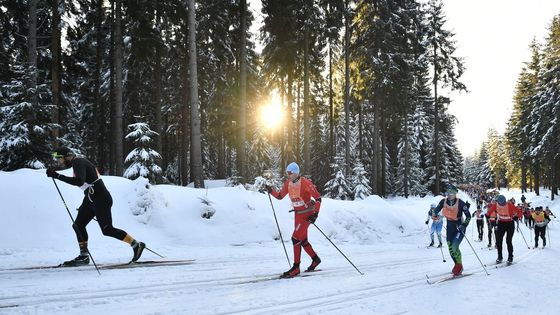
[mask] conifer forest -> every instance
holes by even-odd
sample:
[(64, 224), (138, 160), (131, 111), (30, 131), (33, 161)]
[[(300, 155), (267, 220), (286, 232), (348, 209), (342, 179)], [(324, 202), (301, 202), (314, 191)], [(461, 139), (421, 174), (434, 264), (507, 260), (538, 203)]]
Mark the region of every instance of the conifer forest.
[[(229, 185), (259, 183), (263, 178), (279, 185), (287, 164), (295, 160), (324, 196), (339, 199), (361, 199), (373, 194), (383, 197), (440, 194), (448, 183), (468, 183), (488, 187), (519, 187), (525, 191), (548, 187), (554, 199), (560, 184), (560, 13), (549, 22), (548, 36), (530, 45), (531, 59), (520, 65), (506, 133), (491, 130), (475, 156), (463, 157), (454, 134), (458, 119), (449, 112), (450, 93), (467, 93), (469, 89), (462, 80), (466, 67), (453, 32), (447, 27), (443, 0), (82, 0), (0, 0), (0, 171), (10, 171), (22, 168), (42, 169), (54, 163), (51, 154), (56, 147), (65, 146), (93, 161), (101, 174), (136, 178), (142, 175), (152, 182), (203, 187), (207, 179), (226, 179)], [(251, 10), (251, 1), (260, 1), (260, 11)]]

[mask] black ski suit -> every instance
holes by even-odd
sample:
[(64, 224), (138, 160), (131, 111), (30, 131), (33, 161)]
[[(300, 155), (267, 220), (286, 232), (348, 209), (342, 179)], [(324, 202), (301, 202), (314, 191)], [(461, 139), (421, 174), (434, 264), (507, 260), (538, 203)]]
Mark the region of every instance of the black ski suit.
[(123, 240), (127, 234), (126, 232), (117, 228), (113, 227), (112, 222), (111, 209), (113, 201), (109, 192), (106, 188), (95, 167), (88, 159), (75, 157), (72, 161), (72, 166), (74, 173), (74, 177), (69, 177), (59, 174), (58, 179), (72, 185), (80, 187), (84, 192), (84, 198), (82, 203), (78, 210), (78, 214), (73, 226), (79, 243), (88, 240), (88, 235), (86, 229), (87, 224), (96, 216), (101, 230), (104, 235), (113, 237), (119, 240)]

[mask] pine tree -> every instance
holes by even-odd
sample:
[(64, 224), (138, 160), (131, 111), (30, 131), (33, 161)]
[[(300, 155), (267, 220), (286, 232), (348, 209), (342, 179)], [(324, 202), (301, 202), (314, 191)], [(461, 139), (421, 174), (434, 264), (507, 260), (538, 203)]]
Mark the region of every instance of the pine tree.
[[(53, 131), (58, 125), (51, 122), (52, 105), (45, 105), (44, 98), (49, 97), (49, 86), (45, 84), (40, 84), (35, 87), (30, 87), (31, 77), (36, 75), (37, 69), (33, 66), (28, 67), (18, 63), (12, 69), (14, 78), (2, 87), (2, 94), (7, 96), (1, 100), (0, 113), (0, 156), (1, 170), (9, 171), (24, 167), (35, 168), (44, 168), (51, 159), (50, 154), (51, 149), (49, 138)], [(30, 101), (37, 96), (38, 102), (34, 103)]]
[(326, 183), (324, 188), (325, 196), (329, 198), (341, 200), (345, 200), (352, 196), (352, 189), (350, 188), (345, 176), (344, 175), (344, 170), (345, 166), (341, 164), (343, 158), (339, 156), (335, 160), (337, 161), (331, 164), (331, 168), (333, 172), (331, 179)]
[(126, 137), (126, 139), (131, 140), (135, 147), (127, 156), (124, 162), (128, 165), (123, 176), (130, 179), (135, 179), (141, 176), (149, 179), (150, 183), (155, 183), (159, 176), (161, 176), (162, 170), (160, 166), (158, 165), (161, 159), (161, 155), (151, 148), (155, 137), (159, 135), (150, 129), (148, 124), (144, 122), (138, 122), (128, 126), (130, 132)]
[(353, 189), (353, 196), (354, 200), (360, 200), (364, 199), (371, 194), (371, 188), (369, 185), (369, 180), (365, 169), (362, 163), (358, 161), (355, 165), (353, 169), (353, 175), (351, 180)]

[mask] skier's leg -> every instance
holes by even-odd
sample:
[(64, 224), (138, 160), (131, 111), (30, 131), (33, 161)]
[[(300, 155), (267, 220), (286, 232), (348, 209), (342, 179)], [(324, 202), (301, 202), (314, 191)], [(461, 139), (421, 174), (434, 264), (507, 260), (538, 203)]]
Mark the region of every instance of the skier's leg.
[(512, 240), (515, 229), (515, 222), (511, 221), (513, 222), (508, 222), (506, 226), (506, 240), (508, 252), (508, 259), (510, 262), (513, 258), (513, 247)]
[(502, 251), (502, 247), (503, 239), (506, 229), (503, 223), (498, 223), (497, 227), (496, 238), (496, 244), (498, 255), (498, 259), (503, 259)]
[(80, 252), (87, 254), (87, 248), (88, 236), (86, 228), (87, 224), (92, 220), (95, 215), (93, 209), (88, 201), (84, 198), (83, 202), (78, 209), (78, 215), (74, 221), (73, 228), (76, 234), (77, 240), (80, 246)]
[(133, 240), (125, 231), (113, 227), (112, 220), (111, 208), (112, 204), (112, 199), (109, 194), (105, 196), (99, 195), (101, 196), (94, 196), (92, 205), (94, 209), (97, 220), (103, 234), (103, 235), (112, 237), (126, 242), (131, 244)]

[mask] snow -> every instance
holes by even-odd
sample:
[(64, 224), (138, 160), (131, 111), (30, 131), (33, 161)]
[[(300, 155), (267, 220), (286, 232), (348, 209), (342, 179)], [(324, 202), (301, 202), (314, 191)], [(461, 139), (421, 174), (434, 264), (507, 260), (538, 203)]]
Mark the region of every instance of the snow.
[[(132, 180), (107, 176), (102, 177), (114, 200), (112, 212), (114, 225), (123, 229), (169, 259), (196, 259), (192, 265), (112, 270), (102, 270), (99, 276), (93, 267), (26, 271), (10, 269), (38, 265), (55, 265), (78, 254), (69, 217), (52, 181), (44, 175), (44, 170), (21, 169), (13, 172), (0, 172), (0, 187), (3, 203), (0, 213), (0, 314), (130, 314), (435, 314), (443, 312), (457, 314), (556, 314), (559, 307), (556, 267), (559, 258), (560, 224), (555, 219), (549, 226), (551, 248), (528, 249), (519, 233), (514, 234), (515, 265), (499, 269), (488, 266), (488, 277), (465, 239), (461, 245), (465, 271), (475, 275), (444, 283), (427, 285), (425, 275), (447, 274), (453, 266), (448, 251), (444, 247), (445, 263), (438, 248), (426, 248), (430, 238), (424, 221), (430, 204), (439, 202), (440, 197), (382, 199), (372, 195), (361, 201), (344, 201), (324, 198), (317, 224), (365, 275), (360, 275), (313, 225), (309, 231), (309, 240), (323, 261), (318, 272), (309, 277), (255, 282), (250, 281), (280, 274), (289, 267), (280, 242), (268, 195), (235, 187), (223, 187), (223, 181), (207, 182), (208, 190), (166, 185), (150, 186), (145, 178)], [(88, 227), (90, 251), (98, 264), (128, 262), (133, 251), (123, 243), (102, 235), (96, 222), (92, 221)], [(290, 237), (294, 225), (289, 200), (272, 200), (290, 260), (292, 256)], [(73, 217), (83, 197), (81, 189), (56, 181)], [(483, 263), (490, 264), (496, 259), (496, 251), (485, 249), (485, 243), (474, 242), (474, 224), (470, 224), (466, 235)], [(525, 193), (532, 205), (547, 205), (556, 213), (560, 213), (560, 201), (550, 202), (548, 190), (542, 190), (541, 196)], [(521, 198), (520, 190), (502, 191), (507, 198)], [(531, 231), (522, 225), (521, 230), (528, 242), (532, 242)], [(306, 268), (311, 259), (302, 252), (302, 267)], [(141, 259), (160, 259), (146, 250)], [(201, 215), (210, 210), (215, 212), (208, 220)]]

